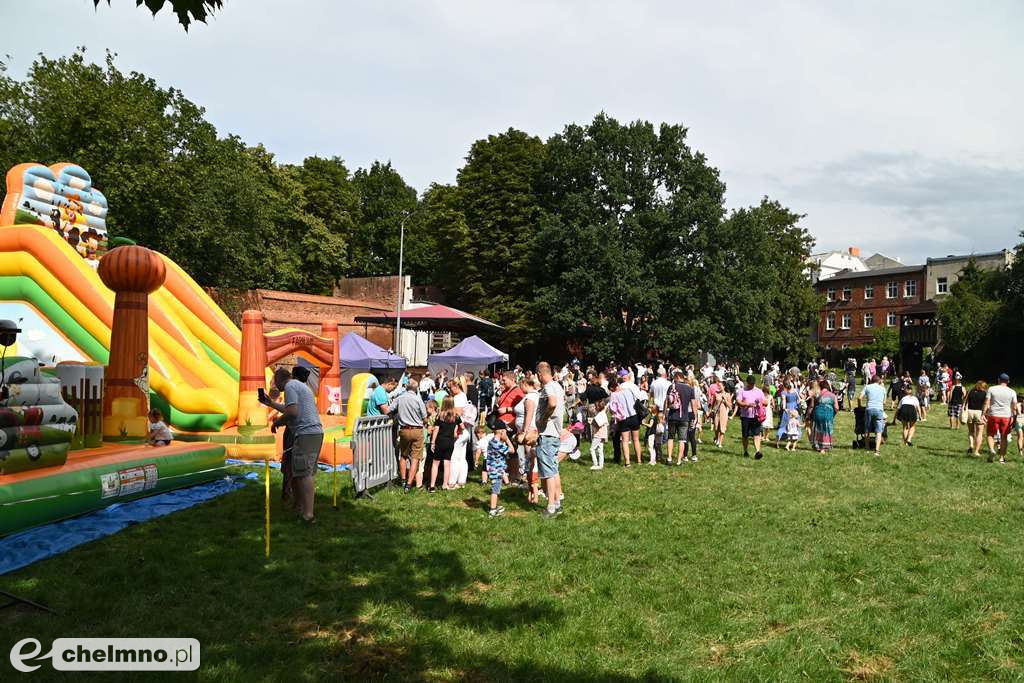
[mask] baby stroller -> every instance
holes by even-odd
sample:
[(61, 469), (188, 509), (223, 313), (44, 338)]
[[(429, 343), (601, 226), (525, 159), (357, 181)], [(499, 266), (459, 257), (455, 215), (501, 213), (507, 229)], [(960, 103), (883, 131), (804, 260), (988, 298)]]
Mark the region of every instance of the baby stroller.
[[(853, 409), (855, 424), (855, 438), (852, 444), (852, 449), (859, 449), (864, 447), (864, 440), (866, 436), (866, 408), (862, 406), (858, 406)], [(887, 423), (883, 428), (882, 439), (883, 443), (887, 443), (888, 434)]]

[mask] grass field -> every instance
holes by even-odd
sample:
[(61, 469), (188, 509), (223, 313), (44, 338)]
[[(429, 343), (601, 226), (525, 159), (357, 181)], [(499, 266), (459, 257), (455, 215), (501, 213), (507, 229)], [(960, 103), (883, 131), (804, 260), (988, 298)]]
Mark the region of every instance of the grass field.
[[(19, 638), (51, 639), (70, 636), (195, 637), (203, 644), (200, 678), (249, 681), (338, 679), (627, 681), (632, 680), (1019, 680), (1024, 677), (1024, 469), (1016, 456), (1005, 466), (966, 458), (966, 432), (951, 433), (938, 409), (934, 419), (921, 425), (914, 449), (889, 444), (879, 458), (843, 447), (830, 455), (767, 449), (764, 461), (740, 458), (736, 423), (724, 449), (705, 448), (700, 463), (676, 468), (646, 466), (590, 472), (587, 458), (563, 466), (567, 513), (545, 522), (518, 491), (507, 498), (508, 516), (492, 521), (484, 512), (485, 491), (478, 485), (437, 494), (382, 492), (373, 502), (353, 501), (347, 484), (339, 512), (329, 508), (329, 475), (319, 477), (318, 525), (303, 529), (283, 510), (275, 510), (272, 560), (263, 559), (262, 487), (251, 486), (209, 504), (132, 528), (1, 579), (0, 586), (61, 609), (59, 617), (19, 609), (0, 612), (1, 672), (9, 672), (6, 653)], [(839, 418), (838, 443), (850, 443), (852, 417)]]

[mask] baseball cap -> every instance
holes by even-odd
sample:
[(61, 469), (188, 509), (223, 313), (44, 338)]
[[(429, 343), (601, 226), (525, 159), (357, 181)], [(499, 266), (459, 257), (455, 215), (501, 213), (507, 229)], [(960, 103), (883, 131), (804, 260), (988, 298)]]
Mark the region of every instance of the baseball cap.
[(999, 375), (999, 381), (1002, 381), (1009, 382), (1010, 378), (1008, 374), (1007, 373), (1003, 373)]

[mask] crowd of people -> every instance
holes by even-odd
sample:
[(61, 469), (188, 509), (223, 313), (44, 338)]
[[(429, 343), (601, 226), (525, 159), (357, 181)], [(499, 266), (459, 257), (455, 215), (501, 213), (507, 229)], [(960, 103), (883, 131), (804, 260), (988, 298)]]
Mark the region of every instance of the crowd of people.
[[(841, 368), (831, 368), (822, 360), (782, 371), (779, 364), (761, 360), (759, 376), (734, 364), (676, 365), (666, 362), (582, 368), (576, 360), (558, 368), (542, 361), (533, 369), (513, 369), (384, 378), (369, 396), (367, 415), (391, 415), (395, 426), (399, 472), (405, 492), (449, 490), (465, 487), (474, 471), (490, 490), (489, 514), (496, 518), (505, 512), (499, 501), (504, 486), (523, 488), (530, 503), (541, 505), (546, 519), (561, 515), (565, 496), (558, 468), (565, 458), (579, 459), (583, 442), (588, 441), (592, 471), (605, 469), (607, 445), (611, 445), (611, 463), (624, 466), (662, 464), (675, 467), (698, 464), (698, 450), (710, 433), (709, 447), (722, 448), (731, 426), (738, 420), (743, 457), (764, 458), (765, 445), (792, 452), (799, 449), (806, 435), (808, 449), (819, 454), (833, 452), (836, 414), (845, 410), (854, 412), (855, 437), (848, 447), (872, 451), (877, 457), (890, 438), (888, 428), (900, 425), (902, 443), (912, 448), (918, 422), (926, 421), (935, 403), (945, 405), (950, 429), (967, 428), (967, 454), (978, 457), (987, 439), (988, 459), (1003, 463), (1015, 435), (1018, 453), (1024, 456), (1024, 400), (1009, 387), (1009, 377), (1003, 373), (991, 388), (982, 380), (967, 389), (958, 370), (939, 363), (933, 374), (923, 370), (916, 379), (884, 359), (848, 360)], [(285, 395), (284, 403), (266, 402), (280, 411), (279, 424), (296, 432), (285, 440), (301, 458), (302, 477), (315, 468), (314, 452), (323, 436), (312, 395), (300, 380), (280, 371), (274, 383)], [(298, 482), (298, 497), (303, 518), (312, 520), (311, 481)]]

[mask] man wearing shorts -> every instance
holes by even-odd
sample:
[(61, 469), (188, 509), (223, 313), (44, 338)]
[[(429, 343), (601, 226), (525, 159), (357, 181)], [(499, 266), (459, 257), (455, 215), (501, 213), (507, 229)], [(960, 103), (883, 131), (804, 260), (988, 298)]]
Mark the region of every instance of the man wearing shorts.
[(414, 485), (424, 444), (424, 433), (423, 428), (426, 421), (426, 412), (424, 404), (419, 394), (418, 381), (410, 380), (406, 387), (406, 391), (399, 395), (391, 405), (390, 413), (394, 416), (399, 428), (399, 454), (400, 476), (405, 483), (404, 488), (407, 493)]
[(739, 389), (736, 393), (736, 405), (738, 406), (741, 420), (742, 438), (744, 457), (749, 457), (748, 442), (752, 438), (754, 442), (755, 452), (754, 459), (760, 459), (764, 456), (761, 451), (762, 429), (761, 419), (758, 414), (761, 408), (766, 405), (767, 401), (761, 389), (755, 387), (755, 379), (753, 375), (749, 375), (746, 379), (745, 388)]
[(861, 401), (866, 403), (864, 431), (864, 449), (869, 448), (869, 433), (875, 435), (874, 454), (880, 456), (880, 447), (885, 429), (884, 403), (886, 392), (882, 384), (882, 375), (878, 374), (873, 377), (871, 382), (865, 386), (860, 397)]
[(539, 477), (543, 480), (547, 499), (547, 507), (543, 515), (545, 519), (550, 519), (562, 513), (561, 500), (561, 489), (558, 460), (558, 454), (565, 410), (564, 393), (559, 382), (555, 381), (550, 365), (544, 361), (537, 365), (537, 373), (542, 386), (537, 405), (536, 428), (538, 435), (536, 449)]
[(284, 394), (284, 403), (277, 403), (266, 397), (263, 402), (281, 413), (271, 426), (272, 431), (287, 424), (294, 435), (292, 450), (292, 467), (293, 487), (299, 506), (301, 520), (308, 525), (314, 522), (315, 477), (317, 464), (323, 441), (323, 430), (313, 393), (307, 384), (291, 377), (287, 369), (279, 368), (275, 371), (273, 382), (276, 388)]
[[(678, 443), (678, 459), (676, 464), (681, 465), (688, 460), (688, 456), (696, 463), (696, 442), (695, 431), (691, 430), (690, 417), (696, 417), (700, 409), (694, 390), (684, 379), (684, 371), (677, 368), (674, 372), (674, 381), (669, 388), (665, 408), (667, 410), (668, 444), (667, 450), (668, 464), (672, 464), (672, 458), (674, 447)], [(687, 454), (687, 446), (689, 442), (690, 449)]]
[(1017, 409), (1016, 392), (1008, 386), (1009, 376), (1004, 373), (999, 376), (998, 385), (990, 387), (987, 394), (984, 411), (987, 418), (987, 430), (989, 451), (988, 462), (992, 462), (995, 454), (995, 434), (1000, 434), (1000, 444), (999, 448), (1000, 462), (1005, 464), (1005, 456)]

